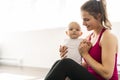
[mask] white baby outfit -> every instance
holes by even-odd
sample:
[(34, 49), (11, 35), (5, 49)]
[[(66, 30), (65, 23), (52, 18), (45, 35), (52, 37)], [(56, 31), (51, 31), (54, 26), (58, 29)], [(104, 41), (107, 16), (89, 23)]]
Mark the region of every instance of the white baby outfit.
[(68, 51), (65, 56), (67, 57), (65, 58), (70, 58), (77, 62), (77, 63), (81, 64), (82, 59), (79, 52), (78, 48), (80, 43), (83, 39), (79, 38), (81, 39), (65, 39), (63, 43), (63, 45), (67, 46), (68, 47)]

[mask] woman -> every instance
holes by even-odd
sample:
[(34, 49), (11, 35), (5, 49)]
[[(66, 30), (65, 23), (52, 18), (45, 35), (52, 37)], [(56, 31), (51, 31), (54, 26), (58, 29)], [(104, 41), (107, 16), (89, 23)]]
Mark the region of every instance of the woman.
[[(87, 30), (90, 31), (92, 30), (93, 32), (94, 33), (90, 34), (88, 38), (82, 41), (79, 47), (79, 51), (81, 56), (83, 57), (85, 61), (80, 65), (73, 61), (73, 60), (65, 58), (56, 62), (51, 69), (47, 75), (45, 79), (46, 80), (66, 80), (64, 79), (68, 76), (71, 80), (118, 80), (117, 63), (117, 62), (118, 42), (116, 36), (111, 33), (111, 25), (108, 19), (106, 10), (106, 6), (105, 1), (101, 0), (100, 1), (96, 0), (89, 0), (81, 6), (81, 12), (83, 20), (83, 25), (86, 26)], [(63, 46), (61, 47), (60, 48), (60, 56), (63, 57), (67, 52), (67, 47)]]

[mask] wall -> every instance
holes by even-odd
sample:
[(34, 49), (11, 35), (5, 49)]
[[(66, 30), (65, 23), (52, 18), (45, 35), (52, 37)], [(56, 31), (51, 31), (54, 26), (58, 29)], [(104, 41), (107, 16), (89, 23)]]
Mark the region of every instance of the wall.
[[(38, 30), (29, 31), (25, 31), (9, 32), (2, 32), (0, 35), (0, 57), (3, 62), (5, 62), (5, 61), (12, 64), (12, 62), (17, 61), (17, 60), (21, 62), (20, 66), (21, 65), (23, 66), (40, 67), (44, 67), (49, 68), (56, 60), (60, 58), (59, 55), (59, 50), (58, 50), (60, 45), (65, 37), (66, 37), (65, 32), (65, 28), (56, 28), (52, 29)], [(120, 23), (114, 23), (113, 26), (113, 31), (118, 37), (120, 40), (120, 31), (119, 33), (120, 28), (119, 27)], [(83, 27), (84, 35), (81, 37), (85, 37), (88, 34)], [(118, 62), (120, 62), (119, 60)]]
[(64, 29), (60, 28), (61, 29), (48, 29), (44, 30), (28, 31), (12, 32), (4, 32), (1, 36), (0, 34), (0, 38), (1, 56), (2, 59), (6, 59), (7, 60), (3, 60), (8, 62), (9, 59), (9, 64), (11, 60), (11, 64), (15, 60), (20, 60), (22, 61), (22, 65), (24, 66), (41, 67), (47, 67), (52, 66), (50, 65), (54, 63), (53, 62), (59, 58), (59, 54), (58, 50), (60, 43), (64, 36), (63, 37), (64, 31), (63, 33)]

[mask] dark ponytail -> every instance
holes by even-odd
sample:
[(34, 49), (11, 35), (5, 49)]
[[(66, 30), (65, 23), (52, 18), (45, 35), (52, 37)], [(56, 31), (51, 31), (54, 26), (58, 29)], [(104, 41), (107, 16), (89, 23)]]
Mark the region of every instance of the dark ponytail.
[(90, 0), (88, 1), (81, 6), (81, 10), (82, 10), (86, 11), (96, 19), (97, 19), (97, 16), (100, 12), (101, 16), (101, 24), (107, 28), (111, 29), (111, 24), (108, 18), (108, 17), (106, 9), (106, 1), (104, 0)]

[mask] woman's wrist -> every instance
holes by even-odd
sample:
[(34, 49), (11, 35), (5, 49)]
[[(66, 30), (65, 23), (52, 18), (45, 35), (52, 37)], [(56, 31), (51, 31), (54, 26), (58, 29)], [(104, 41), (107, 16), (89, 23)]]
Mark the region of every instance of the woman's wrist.
[(88, 52), (85, 53), (84, 52), (82, 56), (85, 60), (87, 58), (89, 54), (88, 53)]

